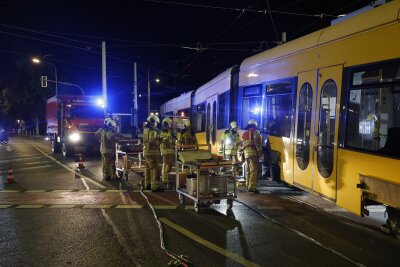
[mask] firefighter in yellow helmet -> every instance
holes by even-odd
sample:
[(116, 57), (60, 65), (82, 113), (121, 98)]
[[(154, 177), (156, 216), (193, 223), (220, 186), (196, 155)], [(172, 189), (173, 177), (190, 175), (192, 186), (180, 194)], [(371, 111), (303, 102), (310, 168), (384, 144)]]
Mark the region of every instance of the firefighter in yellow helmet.
[(98, 130), (95, 134), (96, 139), (100, 142), (100, 150), (102, 158), (102, 163), (103, 179), (106, 180), (114, 179), (118, 179), (115, 169), (115, 145), (116, 141), (122, 137), (116, 132), (116, 128), (117, 124), (112, 118), (106, 118), (104, 121), (104, 126)]
[(250, 119), (247, 126), (242, 138), (243, 139), (242, 148), (244, 151), (247, 168), (246, 169), (246, 186), (249, 192), (260, 193), (257, 189), (258, 179), (260, 175), (261, 168), (260, 167), (259, 161), (262, 156), (262, 137), (258, 129), (258, 125), (256, 120)]
[(144, 128), (143, 135), (143, 142), (144, 144), (143, 153), (146, 160), (145, 171), (145, 178), (144, 185), (147, 190), (151, 189), (153, 191), (163, 191), (162, 187), (160, 187), (158, 165), (158, 158), (160, 155), (160, 134), (157, 125), (159, 122), (159, 118), (155, 115), (151, 115), (147, 118), (147, 122)]
[(240, 144), (240, 138), (238, 130), (238, 125), (236, 121), (232, 121), (230, 124), (230, 128), (225, 131), (221, 136), (220, 141), (220, 147), (219, 154), (225, 158), (225, 159), (229, 159), (233, 163), (237, 163), (238, 161), (237, 154), (238, 148)]
[(190, 121), (186, 121), (185, 123), (185, 127), (182, 131), (179, 138), (179, 143), (182, 145), (196, 145), (198, 144), (197, 139), (191, 125)]
[(169, 188), (169, 181), (168, 177), (172, 167), (175, 162), (175, 147), (174, 149), (176, 138), (175, 134), (172, 128), (172, 119), (168, 117), (163, 119), (162, 124), (162, 130), (160, 135), (161, 139), (160, 151), (163, 158), (162, 173), (162, 181), (166, 188)]

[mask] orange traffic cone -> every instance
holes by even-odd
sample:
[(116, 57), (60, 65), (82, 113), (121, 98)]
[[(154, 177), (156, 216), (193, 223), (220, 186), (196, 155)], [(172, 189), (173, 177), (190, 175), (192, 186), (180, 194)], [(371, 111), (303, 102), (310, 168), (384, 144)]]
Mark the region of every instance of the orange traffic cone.
[(8, 170), (7, 181), (8, 184), (11, 184), (15, 182), (14, 180), (14, 176), (12, 167), (10, 166)]
[(80, 169), (84, 169), (85, 167), (84, 162), (84, 158), (82, 154), (78, 154), (79, 159), (78, 161), (77, 168)]

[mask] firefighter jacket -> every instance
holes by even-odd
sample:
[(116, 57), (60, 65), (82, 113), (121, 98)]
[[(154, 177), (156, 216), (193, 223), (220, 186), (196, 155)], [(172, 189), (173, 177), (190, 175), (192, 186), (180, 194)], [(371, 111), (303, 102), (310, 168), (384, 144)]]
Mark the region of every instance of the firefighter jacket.
[(159, 155), (160, 153), (160, 134), (158, 129), (152, 125), (148, 124), (146, 124), (143, 134), (143, 140), (144, 146), (143, 151), (144, 156), (150, 156)]
[(243, 138), (243, 142), (242, 147), (244, 151), (245, 156), (246, 160), (247, 158), (256, 157), (261, 158), (262, 154), (262, 137), (258, 129), (254, 128), (248, 128), (244, 133), (242, 137)]
[(219, 153), (222, 155), (227, 156), (235, 156), (237, 155), (237, 151), (240, 144), (240, 138), (239, 133), (232, 130), (233, 129), (227, 129), (222, 135), (220, 139), (220, 149)]
[(179, 143), (183, 145), (196, 145), (198, 144), (197, 139), (194, 132), (192, 131), (190, 127), (185, 129), (184, 129), (181, 134), (179, 138)]
[(114, 153), (115, 151), (115, 143), (117, 140), (119, 136), (112, 128), (105, 126), (101, 128), (95, 133), (96, 140), (100, 141), (100, 152), (103, 154), (110, 153)]
[(161, 141), (160, 149), (162, 157), (163, 156), (169, 154), (174, 154), (175, 152), (175, 146), (174, 148), (175, 142), (175, 136), (172, 130), (173, 129), (167, 128), (169, 129), (164, 129), (162, 130), (160, 135)]

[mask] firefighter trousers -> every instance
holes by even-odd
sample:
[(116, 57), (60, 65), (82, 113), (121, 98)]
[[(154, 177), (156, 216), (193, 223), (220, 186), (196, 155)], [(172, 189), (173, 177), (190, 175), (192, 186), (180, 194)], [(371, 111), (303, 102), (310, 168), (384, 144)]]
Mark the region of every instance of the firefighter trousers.
[(255, 157), (246, 158), (246, 163), (247, 167), (246, 170), (246, 186), (249, 191), (255, 191), (257, 188), (258, 180), (260, 173), (261, 169), (260, 166), (259, 159), (257, 156), (253, 156)]
[(167, 154), (163, 155), (162, 175), (162, 182), (165, 184), (169, 182), (169, 172), (170, 172), (172, 167), (175, 162), (175, 155), (173, 154)]
[(146, 161), (145, 170), (145, 184), (146, 188), (149, 184), (150, 185), (152, 190), (153, 190), (157, 189), (159, 185), (158, 168), (158, 155), (149, 155), (145, 157)]
[(115, 154), (113, 153), (103, 153), (101, 154), (102, 158), (102, 163), (103, 179), (107, 179), (109, 178), (114, 179), (118, 178), (116, 174), (115, 167)]

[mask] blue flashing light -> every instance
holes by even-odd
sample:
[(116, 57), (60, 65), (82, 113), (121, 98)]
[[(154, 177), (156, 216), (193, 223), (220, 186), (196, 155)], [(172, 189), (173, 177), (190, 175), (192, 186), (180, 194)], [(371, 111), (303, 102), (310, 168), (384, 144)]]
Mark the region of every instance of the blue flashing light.
[(102, 98), (98, 98), (97, 100), (96, 98), (96, 105), (102, 108), (104, 108), (105, 104), (104, 106), (104, 100)]
[(258, 106), (254, 107), (251, 111), (252, 113), (256, 115), (260, 114), (261, 110), (262, 109)]

